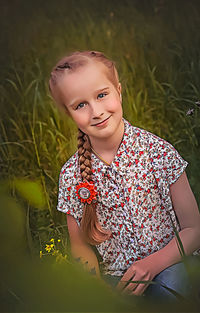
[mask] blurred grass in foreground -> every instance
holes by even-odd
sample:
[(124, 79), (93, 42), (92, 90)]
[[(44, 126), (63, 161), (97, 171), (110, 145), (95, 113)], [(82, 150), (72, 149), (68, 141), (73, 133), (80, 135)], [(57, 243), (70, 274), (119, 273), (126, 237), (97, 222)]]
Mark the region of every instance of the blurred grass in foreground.
[[(84, 270), (81, 265), (73, 263), (67, 258), (63, 258), (61, 262), (57, 262), (52, 258), (43, 258), (41, 259), (36, 256), (31, 257), (26, 248), (27, 242), (25, 234), (26, 230), (26, 218), (23, 208), (5, 193), (1, 191), (0, 220), (0, 234), (1, 280), (0, 294), (1, 312), (82, 312), (170, 312), (175, 311), (194, 312), (198, 310), (200, 302), (198, 296), (200, 276), (200, 261), (192, 264), (192, 267), (188, 264), (189, 273), (194, 289), (193, 295), (189, 298), (180, 297), (180, 300), (175, 303), (149, 301), (144, 297), (130, 296), (122, 296), (102, 282)], [(6, 245), (3, 243), (6, 237)], [(6, 210), (6, 215), (3, 211)]]

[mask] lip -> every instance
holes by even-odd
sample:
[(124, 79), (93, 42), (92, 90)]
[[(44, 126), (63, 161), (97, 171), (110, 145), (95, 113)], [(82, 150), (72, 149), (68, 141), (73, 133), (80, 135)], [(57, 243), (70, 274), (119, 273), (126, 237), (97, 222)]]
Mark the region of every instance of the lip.
[(99, 127), (105, 125), (107, 121), (108, 121), (111, 116), (111, 114), (109, 117), (102, 121), (96, 124), (92, 124), (92, 126), (96, 126)]

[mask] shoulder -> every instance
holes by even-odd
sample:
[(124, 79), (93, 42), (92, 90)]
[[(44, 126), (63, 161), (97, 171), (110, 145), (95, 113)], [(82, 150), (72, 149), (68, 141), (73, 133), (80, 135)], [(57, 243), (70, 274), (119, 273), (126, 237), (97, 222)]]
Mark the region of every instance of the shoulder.
[(179, 153), (173, 145), (165, 139), (160, 137), (157, 135), (145, 129), (140, 128), (132, 125), (128, 122), (129, 124), (128, 128), (129, 132), (129, 138), (136, 138), (136, 146), (139, 148), (146, 150), (151, 160), (152, 161), (160, 163), (161, 162), (165, 161), (167, 162), (172, 160), (173, 159), (180, 160), (178, 161), (183, 161), (183, 160)]
[(145, 150), (147, 151), (150, 158), (151, 162), (160, 164), (161, 163), (166, 162), (170, 162), (173, 160), (179, 161), (183, 162), (183, 160), (179, 153), (173, 145), (165, 139), (160, 137), (157, 135), (147, 130), (136, 127), (136, 131), (139, 138), (140, 147), (141, 146), (142, 146), (147, 149)]
[(69, 181), (71, 182), (76, 179), (78, 172), (79, 174), (78, 159), (78, 152), (76, 151), (65, 163), (62, 167), (60, 173), (59, 179), (60, 183)]
[(134, 127), (135, 129), (134, 130), (137, 135), (137, 136), (139, 139), (140, 143), (142, 143), (148, 148), (149, 152), (158, 153), (160, 152), (158, 151), (170, 150), (175, 151), (175, 149), (172, 144), (165, 139), (160, 137), (157, 135), (147, 130), (141, 128), (135, 127)]
[(60, 172), (59, 181), (58, 200), (57, 209), (62, 212), (65, 213), (72, 215), (76, 220), (79, 225), (79, 217), (80, 219), (82, 213), (82, 209), (81, 204), (76, 194), (76, 186), (80, 179), (80, 172), (78, 164), (78, 152), (76, 152), (62, 167)]
[(174, 148), (169, 142), (155, 134), (145, 129), (138, 127), (134, 126), (130, 123), (127, 120), (126, 122), (126, 130), (128, 133), (130, 138), (136, 138), (141, 146), (144, 145), (150, 148), (151, 150), (154, 146), (155, 150), (157, 148), (171, 147), (173, 150)]
[(142, 142), (147, 142), (147, 139), (148, 131), (147, 131), (144, 129), (137, 127), (133, 125), (128, 121), (124, 119), (125, 129), (124, 131), (125, 137), (129, 144), (133, 144), (131, 143), (136, 140), (136, 139)]

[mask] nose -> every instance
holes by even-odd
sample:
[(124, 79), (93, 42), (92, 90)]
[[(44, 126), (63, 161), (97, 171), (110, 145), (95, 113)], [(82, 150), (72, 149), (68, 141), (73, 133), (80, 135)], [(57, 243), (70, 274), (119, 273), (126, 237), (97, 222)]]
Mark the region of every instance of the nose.
[(97, 119), (101, 118), (104, 114), (102, 106), (98, 103), (93, 102), (93, 103), (90, 104), (90, 106), (92, 110), (92, 117), (93, 119)]

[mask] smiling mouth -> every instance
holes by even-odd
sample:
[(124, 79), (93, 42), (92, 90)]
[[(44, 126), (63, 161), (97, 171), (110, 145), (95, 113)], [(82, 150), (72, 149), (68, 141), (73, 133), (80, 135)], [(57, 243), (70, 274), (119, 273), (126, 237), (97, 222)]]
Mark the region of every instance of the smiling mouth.
[(91, 126), (95, 126), (99, 125), (108, 120), (111, 116), (111, 114), (109, 117), (102, 121), (96, 124), (92, 124)]

